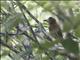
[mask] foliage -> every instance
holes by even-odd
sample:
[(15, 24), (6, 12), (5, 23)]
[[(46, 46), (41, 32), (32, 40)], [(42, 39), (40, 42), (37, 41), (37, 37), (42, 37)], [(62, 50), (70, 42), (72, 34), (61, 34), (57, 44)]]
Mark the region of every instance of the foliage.
[[(0, 13), (1, 17), (0, 24), (0, 43), (1, 47), (0, 52), (1, 50), (0, 57), (2, 59), (7, 56), (9, 59), (14, 60), (31, 60), (29, 59), (36, 60), (67, 60), (67, 59), (72, 60), (79, 60), (79, 55), (80, 36), (80, 5), (80, 1), (20, 1), (14, 0), (16, 1), (11, 0), (7, 1), (1, 1), (1, 9)], [(48, 22), (47, 24), (44, 20), (51, 16), (54, 17), (58, 20), (58, 21), (62, 29), (63, 37), (64, 35), (64, 40), (61, 42), (56, 39), (50, 37), (48, 30)]]

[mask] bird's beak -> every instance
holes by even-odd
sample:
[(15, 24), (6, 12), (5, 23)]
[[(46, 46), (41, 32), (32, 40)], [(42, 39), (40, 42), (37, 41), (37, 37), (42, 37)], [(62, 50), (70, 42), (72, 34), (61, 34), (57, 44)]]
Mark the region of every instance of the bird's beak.
[(47, 22), (49, 21), (47, 20), (42, 20)]

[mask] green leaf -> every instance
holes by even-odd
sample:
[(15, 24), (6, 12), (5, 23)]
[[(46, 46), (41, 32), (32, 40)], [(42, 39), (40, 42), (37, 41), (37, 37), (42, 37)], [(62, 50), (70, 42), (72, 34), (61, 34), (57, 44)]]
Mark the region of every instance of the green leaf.
[(0, 1), (1, 3), (1, 8), (5, 10), (7, 12), (9, 12), (9, 6), (10, 8), (9, 2), (5, 1)]
[(54, 44), (58, 43), (57, 39), (56, 41), (51, 42), (45, 41), (45, 43), (42, 43), (41, 46), (43, 46), (45, 48), (50, 48), (54, 46)]
[(79, 37), (80, 37), (80, 26), (78, 26), (74, 31), (76, 36)]
[(72, 27), (71, 23), (67, 22), (69, 21), (64, 21), (63, 30), (65, 32), (66, 32), (70, 31)]
[(5, 30), (8, 31), (14, 27), (19, 23), (23, 21), (24, 18), (23, 17), (21, 14), (14, 14), (14, 16), (9, 16), (3, 24), (3, 27), (5, 27)]
[(62, 44), (65, 49), (69, 52), (71, 52), (77, 54), (79, 53), (78, 42), (76, 42), (71, 39), (67, 39), (65, 40), (64, 40)]

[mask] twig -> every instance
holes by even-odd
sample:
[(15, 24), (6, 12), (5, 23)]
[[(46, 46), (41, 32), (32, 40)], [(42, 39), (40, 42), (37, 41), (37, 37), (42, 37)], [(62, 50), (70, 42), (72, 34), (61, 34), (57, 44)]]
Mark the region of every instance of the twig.
[[(25, 6), (20, 3), (18, 4), (21, 5), (24, 10), (36, 21), (39, 25), (39, 27), (40, 25), (42, 29), (43, 27), (42, 33), (43, 31), (44, 35), (48, 38), (48, 40), (52, 41), (52, 39), (48, 36), (46, 31), (41, 23), (31, 14)], [(31, 27), (29, 23), (28, 25)], [(27, 19), (26, 18), (26, 20), (27, 20)], [(28, 21), (27, 22), (28, 24)], [(32, 29), (31, 28), (31, 30), (32, 30)], [(46, 33), (45, 34), (45, 32), (46, 32)], [(34, 33), (33, 32), (33, 34), (34, 34)]]
[[(27, 10), (25, 6), (20, 3), (20, 2), (17, 2), (19, 6), (19, 7), (22, 12), (22, 13), (27, 22), (27, 23), (30, 26), (30, 29), (36, 41), (36, 42), (38, 45), (39, 47), (43, 49), (43, 47), (42, 46), (40, 46), (39, 42), (38, 42), (36, 36), (31, 26), (30, 25), (23, 11), (23, 9), (26, 10), (27, 13), (31, 16), (32, 18), (36, 20), (37, 23), (39, 23), (38, 20), (36, 20), (36, 18)], [(53, 58), (49, 56), (49, 54), (47, 53), (47, 51), (44, 50), (45, 53), (50, 59), (53, 60)], [(24, 8), (22, 9), (22, 8)]]
[[(8, 34), (7, 35), (11, 36), (22, 35), (22, 34), (23, 33), (19, 34), (14, 33), (16, 34), (12, 33), (7, 33)], [(3, 36), (5, 35), (7, 34), (6, 33), (2, 32), (0, 32), (0, 36), (3, 35)]]
[(19, 53), (19, 51), (15, 50), (15, 49), (8, 45), (0, 39), (0, 44), (8, 48), (16, 53)]
[(37, 43), (37, 39), (35, 34), (27, 18), (24, 13), (22, 8), (24, 8), (25, 11), (26, 7), (25, 9), (24, 6), (19, 2), (16, 3), (18, 4), (21, 11), (29, 27), (31, 32), (32, 32), (34, 39), (35, 37), (35, 39)]

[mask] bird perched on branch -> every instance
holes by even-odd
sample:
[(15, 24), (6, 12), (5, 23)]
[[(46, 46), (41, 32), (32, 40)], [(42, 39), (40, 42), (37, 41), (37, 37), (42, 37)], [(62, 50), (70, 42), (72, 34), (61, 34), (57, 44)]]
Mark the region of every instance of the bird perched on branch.
[(48, 21), (49, 27), (49, 29), (50, 35), (56, 39), (58, 38), (59, 39), (63, 39), (62, 33), (60, 27), (56, 21), (56, 19), (52, 17), (49, 17), (48, 20), (46, 20), (44, 21)]

